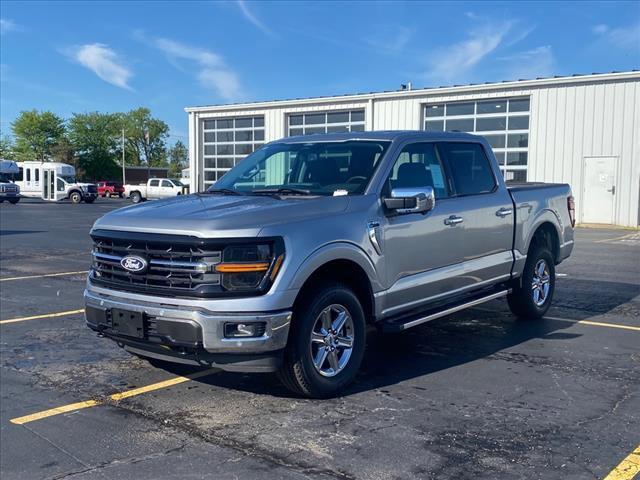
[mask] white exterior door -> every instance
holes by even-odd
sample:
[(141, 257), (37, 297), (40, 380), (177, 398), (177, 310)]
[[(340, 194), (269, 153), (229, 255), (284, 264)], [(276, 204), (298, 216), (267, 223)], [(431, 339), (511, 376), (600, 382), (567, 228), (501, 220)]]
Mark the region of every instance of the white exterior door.
[(585, 157), (585, 170), (583, 200), (583, 215), (582, 222), (587, 223), (614, 224), (614, 201), (616, 192), (615, 177), (617, 157)]

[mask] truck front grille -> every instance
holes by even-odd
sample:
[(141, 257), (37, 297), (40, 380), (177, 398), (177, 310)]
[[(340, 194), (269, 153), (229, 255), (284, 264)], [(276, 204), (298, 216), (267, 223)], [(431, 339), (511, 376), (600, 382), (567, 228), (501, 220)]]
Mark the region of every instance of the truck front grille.
[[(93, 261), (90, 281), (99, 285), (104, 285), (115, 289), (160, 295), (209, 297), (221, 292), (220, 275), (214, 271), (214, 266), (222, 260), (222, 246), (212, 245), (205, 240), (192, 237), (165, 235), (150, 235), (125, 232), (96, 231), (92, 235), (94, 242), (92, 255)], [(129, 271), (121, 264), (122, 259), (128, 256), (141, 257), (147, 264), (147, 268), (138, 273)]]

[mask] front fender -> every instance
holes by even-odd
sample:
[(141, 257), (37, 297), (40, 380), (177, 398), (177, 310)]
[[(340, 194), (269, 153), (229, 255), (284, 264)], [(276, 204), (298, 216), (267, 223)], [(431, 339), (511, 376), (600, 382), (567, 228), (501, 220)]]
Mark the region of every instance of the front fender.
[(333, 242), (322, 246), (306, 257), (297, 269), (292, 278), (287, 288), (292, 289), (300, 289), (311, 275), (319, 268), (332, 261), (339, 260), (346, 260), (351, 261), (360, 266), (370, 280), (372, 290), (374, 293), (382, 289), (379, 282), (377, 273), (374, 264), (364, 250), (354, 244), (346, 242)]

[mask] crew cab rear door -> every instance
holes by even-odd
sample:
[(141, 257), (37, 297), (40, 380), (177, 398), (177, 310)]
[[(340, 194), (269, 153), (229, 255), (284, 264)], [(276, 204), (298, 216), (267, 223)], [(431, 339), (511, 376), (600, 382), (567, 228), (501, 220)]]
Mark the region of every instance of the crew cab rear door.
[(438, 153), (445, 166), (451, 194), (450, 200), (452, 214), (444, 220), (446, 227), (457, 233), (463, 241), (457, 245), (459, 274), (452, 281), (451, 288), (458, 287), (471, 288), (491, 285), (509, 279), (513, 260), (512, 248), (514, 225), (514, 213), (512, 199), (505, 186), (490, 148), (482, 143), (470, 141), (444, 141), (437, 144)]

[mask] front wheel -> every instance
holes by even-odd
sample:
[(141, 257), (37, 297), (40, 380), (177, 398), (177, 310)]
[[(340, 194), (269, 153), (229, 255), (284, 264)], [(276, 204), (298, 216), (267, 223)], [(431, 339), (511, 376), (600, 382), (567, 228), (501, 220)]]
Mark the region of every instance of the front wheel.
[(72, 192), (69, 197), (72, 203), (74, 204), (78, 204), (82, 201), (82, 197), (80, 193), (78, 192)]
[(516, 316), (526, 319), (537, 319), (542, 317), (550, 307), (555, 288), (555, 264), (552, 253), (545, 247), (538, 246), (532, 248), (527, 257), (521, 280), (520, 285), (514, 288), (507, 298), (510, 309)]
[(356, 295), (346, 286), (339, 284), (332, 284), (324, 287), (302, 302), (294, 310), (292, 324), (288, 344), (285, 351), (283, 363), (278, 375), (285, 386), (294, 393), (313, 398), (326, 398), (337, 394), (353, 381), (361, 364), (365, 349), (366, 333), (365, 316), (361, 305)]

